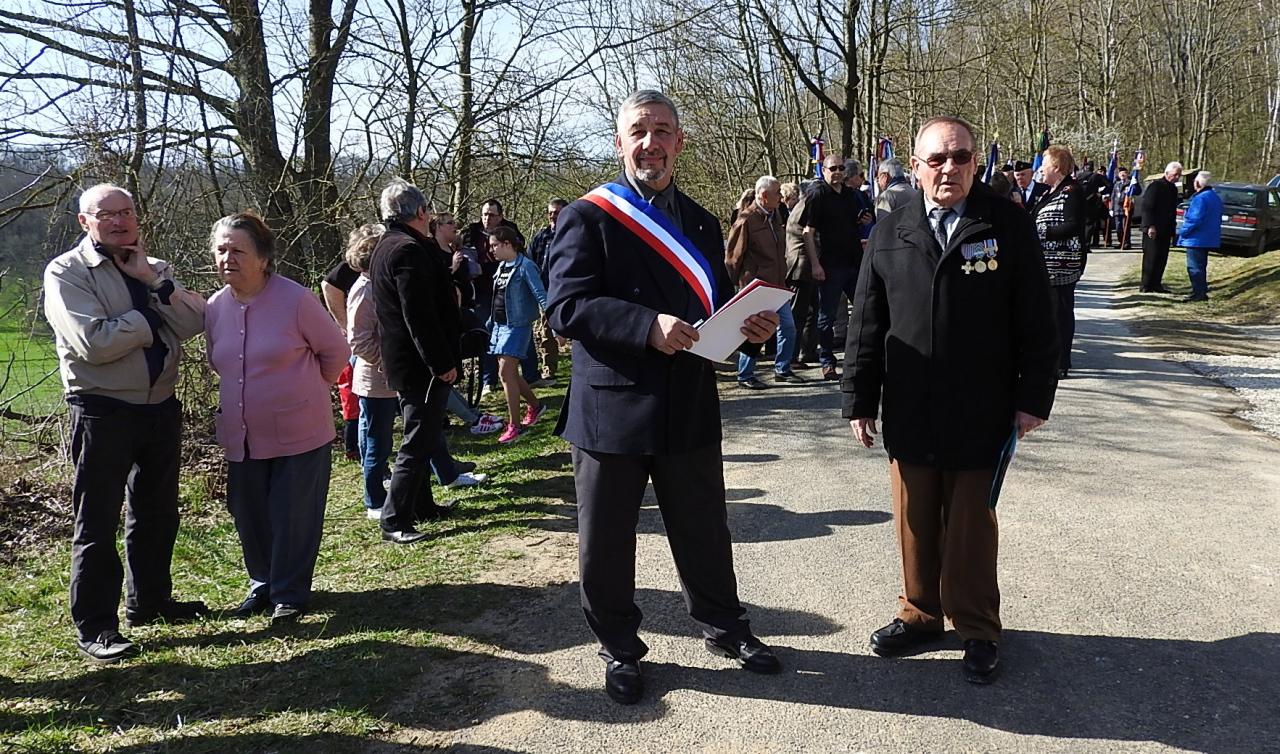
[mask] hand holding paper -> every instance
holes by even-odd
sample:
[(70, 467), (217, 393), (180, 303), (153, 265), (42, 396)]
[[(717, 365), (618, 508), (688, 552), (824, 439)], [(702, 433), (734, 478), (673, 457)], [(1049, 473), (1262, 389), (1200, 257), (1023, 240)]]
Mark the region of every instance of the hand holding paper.
[(792, 294), (789, 289), (754, 280), (745, 286), (728, 302), (697, 327), (698, 339), (687, 349), (692, 353), (712, 361), (724, 362), (748, 337), (764, 335), (754, 342), (762, 342), (770, 336), (777, 325), (776, 311), (791, 299)]

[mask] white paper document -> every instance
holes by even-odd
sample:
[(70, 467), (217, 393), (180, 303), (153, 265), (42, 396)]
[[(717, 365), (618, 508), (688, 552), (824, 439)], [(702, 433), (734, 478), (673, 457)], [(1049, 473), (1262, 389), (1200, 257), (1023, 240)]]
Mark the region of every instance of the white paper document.
[(745, 337), (741, 332), (741, 328), (748, 317), (763, 311), (776, 311), (789, 302), (793, 294), (789, 289), (765, 283), (757, 279), (750, 282), (723, 306), (696, 327), (700, 338), (687, 351), (712, 361), (725, 362), (744, 341)]

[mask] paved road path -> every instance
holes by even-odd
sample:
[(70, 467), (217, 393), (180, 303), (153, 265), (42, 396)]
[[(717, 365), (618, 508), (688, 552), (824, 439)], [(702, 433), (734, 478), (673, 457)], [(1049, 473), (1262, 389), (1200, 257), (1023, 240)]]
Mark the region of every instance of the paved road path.
[(778, 677), (753, 677), (704, 652), (684, 609), (656, 507), (642, 511), (638, 599), (646, 615), (648, 697), (636, 707), (615, 706), (599, 691), (603, 668), (577, 606), (572, 533), (553, 532), (528, 542), (527, 558), (514, 561), (494, 580), (505, 580), (512, 603), (457, 631), (470, 642), (479, 637), (497, 657), (475, 662), (468, 681), (481, 691), (466, 720), (447, 730), (412, 731), (400, 740), (454, 744), (455, 751), (822, 752), (1146, 752), (1151, 751), (1278, 752), (1280, 742), (1280, 444), (1230, 415), (1238, 405), (1229, 390), (1149, 351), (1130, 334), (1118, 310), (1110, 307), (1115, 280), (1134, 257), (1096, 253), (1080, 293), (1076, 372), (1060, 389), (1053, 420), (1021, 448), (1000, 506), (1005, 675), (993, 687), (971, 687), (961, 679), (955, 634), (937, 651), (903, 660), (880, 659), (867, 651), (867, 633), (892, 618), (899, 581), (884, 455), (852, 447), (834, 386), (816, 384), (749, 395), (724, 388), (726, 474), (740, 588), (758, 634), (777, 646), (787, 670)]

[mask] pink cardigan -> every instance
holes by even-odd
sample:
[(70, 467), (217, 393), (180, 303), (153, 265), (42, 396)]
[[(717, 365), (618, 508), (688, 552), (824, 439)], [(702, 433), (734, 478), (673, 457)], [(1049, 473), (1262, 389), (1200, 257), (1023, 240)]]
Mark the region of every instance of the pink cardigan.
[(297, 455), (330, 443), (336, 437), (330, 390), (350, 358), (350, 351), (339, 328), (314, 293), (282, 275), (272, 274), (265, 288), (247, 305), (236, 300), (228, 285), (210, 297), (204, 317), (209, 360), (220, 379), (220, 410), (217, 416), (217, 438), (229, 462), (240, 462), (248, 458), (263, 459)]

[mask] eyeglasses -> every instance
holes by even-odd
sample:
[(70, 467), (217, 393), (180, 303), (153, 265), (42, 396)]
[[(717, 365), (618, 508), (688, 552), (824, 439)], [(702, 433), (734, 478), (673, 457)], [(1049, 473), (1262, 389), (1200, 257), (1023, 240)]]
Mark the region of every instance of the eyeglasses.
[(935, 169), (940, 168), (950, 159), (956, 165), (965, 165), (971, 162), (974, 157), (974, 153), (970, 150), (956, 150), (951, 152), (933, 154), (926, 157), (916, 157), (924, 162), (930, 167)]
[(108, 210), (100, 210), (91, 214), (100, 222), (105, 222), (118, 217), (124, 219), (134, 218), (135, 212), (133, 208), (125, 208), (123, 209), (114, 211)]
[(831, 172), (843, 172), (845, 169), (843, 165), (826, 165), (826, 169)]

